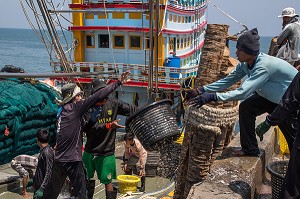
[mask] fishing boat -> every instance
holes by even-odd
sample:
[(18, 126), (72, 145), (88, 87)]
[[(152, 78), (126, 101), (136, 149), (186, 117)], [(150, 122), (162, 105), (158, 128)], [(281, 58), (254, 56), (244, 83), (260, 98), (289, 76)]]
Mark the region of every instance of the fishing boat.
[[(130, 81), (117, 90), (118, 96), (121, 100), (141, 106), (166, 98), (173, 100), (173, 109), (177, 114), (178, 124), (180, 124), (182, 109), (182, 105), (179, 91), (186, 78), (196, 76), (200, 61), (201, 49), (204, 44), (204, 39), (207, 22), (207, 0), (186, 1), (166, 0), (155, 1), (123, 0), (108, 0), (104, 1), (90, 0), (72, 0), (69, 5), (65, 0), (59, 2), (50, 0), (20, 0), (21, 5), (28, 20), (37, 37), (44, 43), (49, 55), (49, 65), (54, 73), (46, 74), (41, 74), (11, 73), (0, 74), (2, 78), (50, 78), (50, 83), (57, 87), (71, 81), (75, 82), (84, 89), (87, 96), (90, 92), (90, 82), (96, 77), (100, 77), (114, 81), (124, 71), (131, 70)], [(174, 182), (167, 177), (154, 176), (148, 182), (147, 192), (158, 197), (165, 197), (174, 186)], [(1, 194), (10, 197), (15, 197), (18, 192), (19, 184), (14, 181), (6, 181), (17, 185), (15, 191)], [(104, 195), (103, 185), (98, 185), (96, 197)], [(7, 179), (12, 179), (10, 167), (7, 163), (3, 168), (9, 173)], [(9, 162), (10, 156), (5, 157), (5, 162)], [(164, 165), (166, 170), (170, 170), (168, 165)], [(55, 119), (55, 108), (52, 114)], [(169, 151), (174, 151), (174, 148), (168, 148)], [(160, 189), (166, 185), (165, 191)], [(162, 154), (167, 157), (168, 153)], [(122, 160), (118, 159), (117, 164)]]
[[(31, 17), (26, 15), (37, 35), (45, 44), (50, 56), (50, 65), (54, 73), (72, 73), (76, 72), (93, 73), (102, 72), (105, 79), (116, 79), (122, 71), (131, 70), (130, 82), (126, 84), (119, 90), (121, 94), (117, 96), (122, 100), (139, 105), (144, 105), (151, 101), (163, 98), (170, 98), (179, 107), (181, 103), (179, 92), (181, 84), (185, 78), (196, 75), (204, 42), (205, 31), (207, 23), (207, 0), (186, 1), (180, 0), (162, 0), (158, 1), (130, 0), (108, 0), (104, 1), (92, 0), (73, 0), (66, 10), (66, 0), (57, 4), (53, 1), (40, 0), (36, 2), (32, 0), (27, 0), (27, 5), (21, 0), (21, 4), (26, 14), (30, 8), (36, 19), (34, 24)], [(96, 75), (92, 75), (83, 77), (79, 76), (73, 79), (89, 93), (89, 84)], [(56, 83), (67, 81), (66, 78), (52, 78)], [(64, 28), (66, 16), (71, 19)]]

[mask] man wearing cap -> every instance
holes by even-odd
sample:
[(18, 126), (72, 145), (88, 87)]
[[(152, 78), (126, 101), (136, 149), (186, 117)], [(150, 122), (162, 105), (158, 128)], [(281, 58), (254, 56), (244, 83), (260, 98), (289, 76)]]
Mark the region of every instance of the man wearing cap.
[(56, 199), (59, 194), (67, 176), (68, 176), (71, 182), (71, 186), (73, 187), (73, 194), (76, 198), (85, 199), (87, 198), (86, 185), (86, 178), (82, 161), (82, 147), (83, 143), (82, 132), (82, 122), (84, 113), (97, 103), (104, 100), (107, 96), (123, 83), (126, 83), (129, 72), (124, 72), (117, 81), (99, 90), (84, 100), (82, 98), (83, 93), (77, 85), (72, 83), (64, 85), (61, 90), (63, 99), (61, 103), (62, 108), (58, 115), (57, 130), (55, 153), (51, 181), (46, 188), (44, 195), (44, 198), (51, 199)]
[[(124, 102), (115, 97), (115, 95), (111, 94), (101, 101), (97, 103), (92, 107), (89, 121), (83, 130), (86, 132), (87, 140), (83, 155), (83, 161), (87, 170), (87, 173), (90, 180), (88, 190), (88, 198), (92, 199), (95, 186), (95, 180), (92, 179), (96, 170), (98, 178), (105, 186), (106, 194), (106, 199), (115, 199), (117, 195), (117, 191), (112, 184), (112, 180), (117, 178), (116, 177), (115, 147), (116, 131), (117, 128), (125, 128), (125, 126), (118, 124), (119, 120), (116, 121), (117, 115), (129, 116), (136, 110), (136, 106)], [(106, 87), (106, 81), (99, 78), (97, 78), (92, 81), (92, 94), (105, 87)]]
[[(255, 131), (255, 125), (256, 117), (266, 112), (271, 113), (276, 107), (287, 88), (297, 73), (297, 70), (287, 62), (283, 60), (260, 52), (260, 47), (258, 31), (256, 28), (242, 34), (238, 39), (236, 48), (237, 48), (236, 54), (238, 59), (240, 62), (230, 74), (226, 77), (210, 84), (193, 90), (187, 90), (186, 98), (187, 104), (199, 108), (203, 105), (212, 101), (230, 101), (243, 100), (239, 106), (240, 143), (242, 148), (234, 152), (234, 155), (241, 156), (258, 156), (260, 152), (256, 138)], [(291, 145), (294, 137), (294, 131), (290, 130), (291, 124), (288, 123), (280, 125), (280, 128)], [(219, 92), (228, 88), (232, 85), (246, 77), (242, 85), (238, 88), (234, 90), (226, 92)]]
[(283, 10), (281, 15), (277, 16), (281, 18), (282, 18), (282, 31), (279, 35), (277, 39), (277, 43), (280, 47), (276, 56), (277, 57), (285, 60), (296, 67), (300, 64), (299, 59), (300, 61), (300, 56), (299, 52), (300, 48), (300, 24), (297, 18), (295, 18), (300, 16), (296, 13), (294, 8), (292, 8), (288, 7)]

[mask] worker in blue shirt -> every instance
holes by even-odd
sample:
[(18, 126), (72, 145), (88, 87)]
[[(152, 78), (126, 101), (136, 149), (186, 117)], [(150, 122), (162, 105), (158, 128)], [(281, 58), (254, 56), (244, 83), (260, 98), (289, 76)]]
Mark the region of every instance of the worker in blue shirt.
[[(260, 47), (258, 31), (256, 28), (246, 32), (239, 37), (236, 46), (237, 50), (236, 53), (237, 57), (240, 62), (228, 76), (215, 82), (193, 90), (186, 90), (186, 100), (189, 105), (200, 108), (203, 105), (212, 101), (228, 101), (243, 100), (239, 106), (240, 143), (242, 148), (240, 150), (234, 151), (234, 155), (239, 156), (258, 156), (260, 153), (255, 133), (255, 125), (256, 117), (264, 113), (270, 113), (275, 109), (284, 93), (297, 73), (298, 71), (291, 65), (287, 62), (283, 60), (260, 52)], [(291, 144), (294, 136), (294, 131), (290, 129), (291, 124), (282, 124), (280, 128), (290, 144)], [(225, 92), (219, 92), (228, 88), (232, 85), (246, 77), (242, 85), (238, 88), (234, 90)]]

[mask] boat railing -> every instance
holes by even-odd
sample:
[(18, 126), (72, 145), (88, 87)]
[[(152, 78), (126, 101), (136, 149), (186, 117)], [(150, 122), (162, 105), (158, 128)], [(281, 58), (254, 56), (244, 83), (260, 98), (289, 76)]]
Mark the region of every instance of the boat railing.
[[(117, 73), (109, 74), (103, 74), (102, 76), (105, 78), (117, 78), (121, 73), (125, 71), (130, 70), (131, 74), (130, 78), (134, 81), (139, 82), (143, 82), (148, 81), (149, 66), (145, 65), (134, 64), (114, 63), (116, 64), (110, 63), (88, 62), (74, 62), (69, 64), (71, 68), (72, 68), (74, 72), (98, 72), (102, 71), (105, 72), (115, 70)], [(163, 66), (158, 66), (158, 82), (166, 84), (178, 84), (182, 83), (183, 79), (184, 79), (190, 76), (195, 76), (197, 73), (198, 67), (197, 63), (193, 65), (188, 67), (183, 68), (179, 68)], [(64, 72), (63, 68), (59, 62), (55, 62), (51, 64), (51, 66), (53, 71), (58, 72)], [(154, 77), (155, 79), (155, 74)]]

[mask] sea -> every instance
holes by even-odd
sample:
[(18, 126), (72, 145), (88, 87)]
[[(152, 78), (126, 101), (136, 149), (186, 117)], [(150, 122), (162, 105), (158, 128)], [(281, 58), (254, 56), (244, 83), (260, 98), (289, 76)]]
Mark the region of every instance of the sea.
[[(49, 55), (44, 44), (35, 34), (33, 30), (29, 29), (18, 29), (0, 28), (0, 69), (7, 65), (12, 65), (23, 68), (25, 72), (32, 73), (51, 73), (50, 60)], [(261, 36), (260, 40), (261, 48), (261, 52), (268, 53), (268, 51), (272, 37)], [(229, 44), (230, 52), (232, 57), (236, 58), (235, 51), (236, 53), (236, 42), (230, 41)]]

